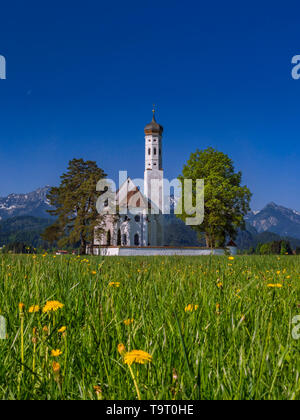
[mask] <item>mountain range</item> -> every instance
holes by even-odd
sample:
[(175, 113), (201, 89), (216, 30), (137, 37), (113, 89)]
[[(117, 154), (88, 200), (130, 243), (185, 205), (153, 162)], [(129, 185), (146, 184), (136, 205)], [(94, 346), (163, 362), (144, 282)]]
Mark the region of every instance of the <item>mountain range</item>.
[[(51, 187), (47, 186), (27, 194), (11, 194), (4, 198), (0, 198), (0, 246), (8, 242), (13, 238), (22, 238), (22, 231), (26, 238), (31, 238), (33, 234), (36, 240), (38, 233), (43, 231), (45, 227), (51, 223), (51, 216), (46, 212), (52, 208), (46, 196)], [(237, 240), (238, 246), (243, 249), (251, 246), (255, 246), (258, 242), (265, 242), (282, 238), (289, 238), (294, 246), (300, 246), (300, 212), (276, 204), (272, 202), (265, 206), (262, 210), (249, 212), (246, 217), (246, 230), (239, 233)], [(166, 217), (166, 227), (167, 238), (166, 242), (172, 245), (179, 245), (186, 246), (199, 244), (196, 233), (189, 228), (180, 220), (173, 215)]]
[(4, 198), (0, 198), (0, 220), (4, 220), (13, 217), (27, 216), (42, 217), (50, 217), (47, 212), (51, 207), (48, 200), (46, 196), (49, 191), (51, 187), (47, 186), (27, 194), (11, 194)]

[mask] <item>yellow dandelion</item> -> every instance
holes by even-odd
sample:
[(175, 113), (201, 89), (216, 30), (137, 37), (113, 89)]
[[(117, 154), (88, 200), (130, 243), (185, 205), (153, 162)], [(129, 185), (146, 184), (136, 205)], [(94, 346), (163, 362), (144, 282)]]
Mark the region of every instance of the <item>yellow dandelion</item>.
[(199, 306), (199, 305), (188, 304), (185, 308), (185, 312), (192, 312), (198, 310)]
[(223, 283), (222, 282), (218, 282), (217, 285), (218, 288), (221, 289), (223, 288)]
[(126, 349), (123, 343), (120, 343), (118, 346), (118, 352), (122, 355), (125, 351), (126, 353)]
[(116, 288), (120, 287), (120, 282), (110, 282), (109, 285), (111, 287), (116, 287)]
[(93, 387), (96, 394), (98, 396), (102, 394), (102, 390), (100, 386), (95, 386)]
[(123, 321), (126, 326), (127, 326), (133, 323), (134, 321), (133, 317), (132, 319), (128, 319)]
[(52, 356), (55, 357), (60, 357), (58, 356), (62, 355), (62, 351), (58, 349), (54, 350), (52, 350), (51, 353)]
[(54, 373), (56, 374), (59, 373), (60, 369), (60, 364), (54, 361), (52, 364), (52, 368)]
[(277, 284), (268, 284), (267, 287), (272, 288), (282, 288), (283, 286), (283, 285), (279, 283)]
[(61, 327), (58, 331), (60, 333), (64, 333), (66, 330), (67, 329), (66, 326)]
[(124, 359), (124, 363), (130, 366), (134, 363), (144, 364), (148, 362), (152, 362), (152, 356), (148, 353), (144, 351), (140, 350), (133, 350), (125, 354)]
[(34, 305), (30, 307), (28, 311), (30, 313), (35, 313), (39, 311), (40, 309), (40, 307), (38, 305)]
[(228, 259), (232, 261), (232, 260), (236, 259), (232, 256), (229, 256)]
[(48, 301), (44, 307), (43, 310), (44, 314), (45, 313), (53, 311), (54, 312), (64, 307), (64, 305), (58, 301)]
[(25, 307), (24, 303), (20, 302), (19, 305), (19, 311), (22, 312), (23, 312), (23, 311)]
[(91, 273), (92, 275), (96, 275), (98, 273), (96, 271), (92, 271)]

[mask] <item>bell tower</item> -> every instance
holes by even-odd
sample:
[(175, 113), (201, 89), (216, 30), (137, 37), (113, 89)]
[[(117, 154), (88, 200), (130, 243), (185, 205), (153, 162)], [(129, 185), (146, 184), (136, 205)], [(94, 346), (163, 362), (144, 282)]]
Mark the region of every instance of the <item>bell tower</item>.
[(163, 179), (162, 152), (162, 139), (163, 127), (155, 121), (155, 109), (153, 109), (153, 117), (151, 123), (147, 124), (144, 129), (145, 135), (145, 163), (144, 186), (144, 194), (153, 203), (157, 210), (156, 213), (162, 213), (164, 208)]

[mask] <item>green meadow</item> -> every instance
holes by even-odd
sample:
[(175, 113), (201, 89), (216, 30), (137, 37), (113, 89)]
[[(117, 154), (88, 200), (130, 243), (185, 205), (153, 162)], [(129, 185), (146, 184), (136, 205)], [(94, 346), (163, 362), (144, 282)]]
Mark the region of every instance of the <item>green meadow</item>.
[[(232, 260), (227, 257), (197, 257), (109, 258), (42, 255), (24, 256), (9, 255), (0, 257), (0, 314), (6, 321), (6, 338), (0, 341), (0, 399), (108, 399), (195, 400), (204, 399), (300, 399), (300, 341), (292, 337), (297, 326), (291, 320), (300, 313), (300, 257), (294, 256), (239, 256)], [(144, 363), (125, 364), (126, 355), (133, 350), (141, 350), (150, 356)]]

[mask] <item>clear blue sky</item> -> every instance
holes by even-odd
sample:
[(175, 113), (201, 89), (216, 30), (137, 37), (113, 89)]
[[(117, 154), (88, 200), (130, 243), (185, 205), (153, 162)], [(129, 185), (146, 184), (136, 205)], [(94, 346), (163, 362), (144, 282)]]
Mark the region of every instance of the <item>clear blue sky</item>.
[(21, 0), (1, 4), (0, 53), (7, 59), (7, 80), (0, 80), (0, 163), (1, 173), (0, 196), (15, 192), (28, 192), (46, 184), (56, 185), (69, 160), (75, 157), (96, 160), (113, 179), (119, 169), (127, 169), (131, 177), (142, 177), (144, 168), (144, 125), (150, 121), (152, 104), (158, 104), (158, 120), (165, 128), (163, 156), (166, 178), (176, 178), (192, 151), (212, 146), (229, 154), (243, 174), (243, 180), (253, 192), (252, 209), (260, 208), (270, 201), (300, 210), (299, 164), (300, 144), (300, 82), (291, 78), (291, 57), (300, 53), (300, 6), (298, 1), (164, 1), (56, 1), (46, 2)]

